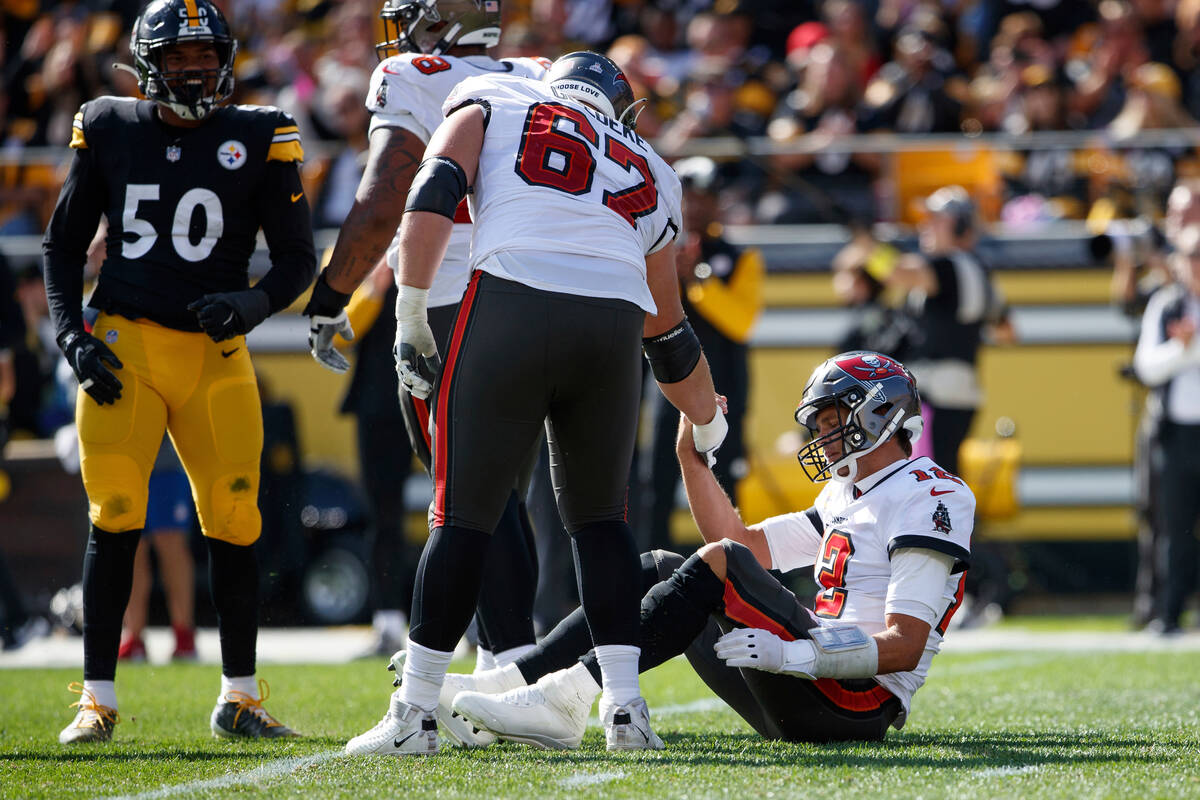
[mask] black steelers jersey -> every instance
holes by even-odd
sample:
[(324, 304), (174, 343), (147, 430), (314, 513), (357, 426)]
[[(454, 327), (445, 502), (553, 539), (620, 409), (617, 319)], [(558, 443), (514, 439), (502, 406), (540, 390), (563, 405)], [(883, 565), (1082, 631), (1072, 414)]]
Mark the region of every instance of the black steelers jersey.
[(200, 126), (189, 128), (170, 126), (160, 120), (153, 102), (128, 98), (103, 97), (84, 104), (76, 116), (71, 144), (76, 154), (43, 243), (49, 296), (57, 332), (78, 326), (82, 299), (81, 270), (102, 213), (108, 221), (105, 259), (90, 306), (134, 319), (142, 317), (178, 330), (201, 330), (188, 304), (208, 293), (248, 289), (248, 265), (261, 227), (270, 251), (273, 269), (256, 285), (268, 294), (272, 313), (290, 304), (310, 282), (315, 269), (310, 213), (297, 170), (303, 156), (297, 125), (287, 113), (273, 107), (229, 106), (216, 109)]

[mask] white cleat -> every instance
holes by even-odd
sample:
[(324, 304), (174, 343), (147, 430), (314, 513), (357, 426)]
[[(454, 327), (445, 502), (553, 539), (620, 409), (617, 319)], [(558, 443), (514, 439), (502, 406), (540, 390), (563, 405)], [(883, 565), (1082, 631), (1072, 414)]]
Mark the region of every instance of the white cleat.
[(388, 755), (395, 756), (437, 754), (439, 747), (437, 721), (434, 713), (425, 711), (399, 700), (396, 692), (391, 698), (389, 710), (383, 719), (368, 731), (350, 740), (345, 747), (346, 755)]
[(608, 706), (602, 700), (601, 707), (601, 718), (605, 726), (606, 742), (608, 751), (629, 750), (662, 750), (666, 746), (650, 726), (649, 711), (644, 699), (639, 698), (630, 703), (619, 706)]
[[(453, 746), (467, 748), (484, 748), (494, 743), (497, 738), (491, 732), (480, 729), (452, 710), (452, 703), (457, 694), (466, 690), (486, 694), (499, 694), (525, 685), (524, 679), (515, 665), (507, 666), (470, 674), (447, 673), (439, 696), (437, 719), (441, 730)], [(399, 687), (406, 657), (406, 650), (400, 650), (393, 654), (388, 669), (397, 675), (392, 685)]]
[(575, 749), (579, 747), (586, 729), (589, 713), (600, 688), (581, 664), (543, 677), (535, 685), (522, 687), (499, 694), (487, 694), (471, 691), (459, 692), (453, 703), (453, 710), (479, 728), (490, 731), (501, 739), (525, 744), (544, 749)]

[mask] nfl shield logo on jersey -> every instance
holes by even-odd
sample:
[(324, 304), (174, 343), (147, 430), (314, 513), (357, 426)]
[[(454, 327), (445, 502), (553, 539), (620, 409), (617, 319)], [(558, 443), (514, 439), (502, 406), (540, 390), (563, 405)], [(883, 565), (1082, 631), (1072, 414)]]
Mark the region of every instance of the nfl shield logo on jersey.
[(235, 140), (228, 140), (219, 147), (217, 157), (220, 164), (226, 169), (233, 170), (240, 168), (246, 161), (246, 148), (242, 142)]
[(181, 158), (181, 147), (172, 145), (166, 148), (166, 159), (170, 162), (178, 162)]
[(104, 338), (106, 343), (111, 344), (116, 342), (118, 338), (118, 331), (114, 329), (110, 329), (105, 332)]
[(936, 531), (946, 534), (950, 534), (952, 530), (949, 512), (943, 502), (939, 502), (932, 516), (932, 521)]

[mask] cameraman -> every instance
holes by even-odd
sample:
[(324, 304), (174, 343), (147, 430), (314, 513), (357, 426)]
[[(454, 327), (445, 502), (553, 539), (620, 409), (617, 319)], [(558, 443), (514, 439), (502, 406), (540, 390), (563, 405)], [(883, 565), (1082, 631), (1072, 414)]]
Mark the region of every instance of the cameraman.
[(1153, 390), (1148, 402), (1148, 415), (1157, 421), (1158, 454), (1161, 461), (1157, 472), (1157, 497), (1161, 524), (1158, 566), (1161, 582), (1159, 617), (1151, 625), (1164, 634), (1179, 633), (1181, 614), (1196, 584), (1197, 546), (1194, 531), (1200, 512), (1200, 497), (1195, 490), (1200, 481), (1200, 341), (1195, 334), (1200, 322), (1200, 224), (1184, 228), (1176, 238), (1171, 265), (1176, 281), (1152, 294), (1144, 315), (1133, 364), (1138, 378)]
[(991, 324), (996, 340), (1008, 343), (1014, 338), (1001, 295), (991, 282), (989, 271), (973, 251), (977, 241), (976, 210), (965, 188), (950, 185), (935, 191), (926, 202), (927, 217), (919, 225), (920, 254), (901, 256), (887, 283), (907, 292), (906, 306), (914, 321), (908, 340), (907, 362), (916, 379), (925, 403), (926, 435), (931, 437), (934, 460), (951, 473), (957, 473), (959, 448), (967, 434), (982, 397), (975, 365), (985, 326)]

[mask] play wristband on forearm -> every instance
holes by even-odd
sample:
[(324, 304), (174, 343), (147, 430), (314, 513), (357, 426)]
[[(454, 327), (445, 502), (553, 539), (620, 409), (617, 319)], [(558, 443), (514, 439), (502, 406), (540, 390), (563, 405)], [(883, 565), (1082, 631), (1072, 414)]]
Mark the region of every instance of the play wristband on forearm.
[(405, 285), (401, 285), (398, 290), (395, 309), (396, 320), (402, 322), (426, 320), (429, 290)]
[(808, 632), (815, 649), (815, 658), (809, 677), (846, 679), (875, 677), (878, 669), (878, 650), (875, 639), (853, 624), (814, 628)]
[(643, 350), (657, 381), (666, 384), (679, 382), (687, 378), (694, 370), (702, 355), (701, 344), (686, 316), (681, 322), (669, 330), (656, 336), (643, 339)]
[(435, 213), (454, 220), (457, 208), (469, 189), (464, 169), (453, 159), (443, 156), (434, 156), (423, 160), (413, 178), (407, 197), (405, 211), (422, 211)]
[(321, 316), (336, 317), (345, 307), (351, 298), (351, 294), (337, 291), (328, 284), (326, 272), (322, 271), (318, 276), (313, 288), (310, 301), (304, 312), (312, 316)]

